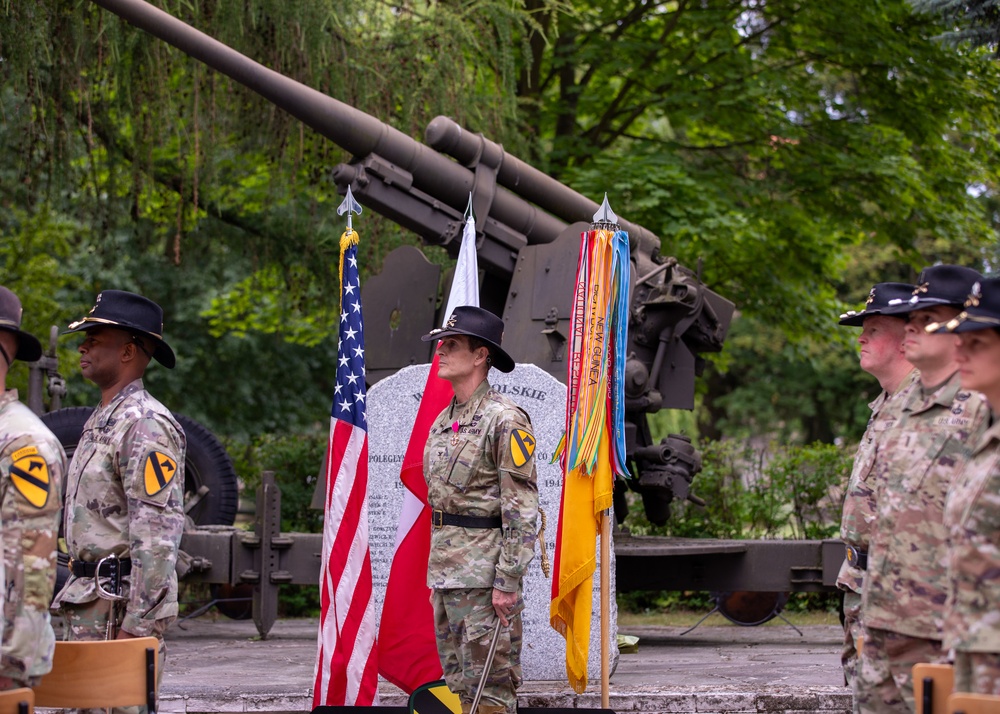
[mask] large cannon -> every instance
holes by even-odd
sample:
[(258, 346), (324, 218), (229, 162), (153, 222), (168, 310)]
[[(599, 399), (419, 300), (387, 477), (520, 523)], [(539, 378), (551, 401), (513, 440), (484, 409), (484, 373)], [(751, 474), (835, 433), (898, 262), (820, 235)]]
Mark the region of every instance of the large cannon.
[[(465, 211), (470, 199), (477, 222), (478, 263), (485, 276), (481, 284), (481, 305), (503, 316), (506, 324), (504, 345), (516, 361), (536, 364), (560, 380), (566, 380), (565, 354), (580, 232), (586, 229), (599, 205), (506, 152), (499, 145), (440, 116), (428, 124), (424, 145), (371, 116), (269, 69), (141, 0), (94, 0), (98, 4), (261, 95), (354, 155), (350, 163), (337, 166), (332, 176), (342, 194), (349, 186), (359, 202), (418, 234), (425, 243), (442, 246), (457, 256)], [(620, 220), (630, 236), (632, 268), (626, 390), (627, 450), (636, 477), (630, 486), (642, 495), (647, 515), (654, 522), (665, 523), (673, 497), (693, 498), (688, 488), (701, 463), (686, 440), (675, 437), (653, 444), (646, 415), (667, 408), (693, 408), (695, 379), (703, 367), (702, 353), (720, 350), (734, 310), (733, 304), (706, 287), (695, 273), (660, 253), (661, 239), (643, 227)], [(441, 322), (438, 311), (439, 269), (425, 260), (413, 260), (412, 247), (388, 258), (382, 272), (365, 285), (366, 357), (369, 379), (375, 381), (406, 365), (431, 361), (431, 347), (417, 338)], [(615, 508), (620, 522), (626, 514), (620, 488)]]

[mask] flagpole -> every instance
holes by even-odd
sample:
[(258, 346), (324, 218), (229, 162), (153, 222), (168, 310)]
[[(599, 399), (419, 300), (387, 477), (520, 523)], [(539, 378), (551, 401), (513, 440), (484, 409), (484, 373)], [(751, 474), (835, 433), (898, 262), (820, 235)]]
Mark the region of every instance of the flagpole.
[(610, 710), (609, 699), (609, 686), (610, 670), (609, 659), (610, 645), (609, 638), (610, 562), (610, 521), (609, 514), (606, 509), (601, 516), (600, 553), (600, 627), (601, 649), (601, 686), (602, 708)]
[[(436, 356), (432, 361), (400, 472), (400, 479), (404, 492), (403, 509), (400, 518), (378, 634), (379, 674), (408, 694), (424, 684), (440, 679), (442, 671), (436, 645), (430, 591), (426, 584), (427, 565), (430, 549), (431, 511), (427, 503), (427, 486), (424, 479), (422, 457), (431, 424), (454, 396), (451, 384), (437, 376), (438, 362)], [(456, 307), (469, 305), (479, 307), (478, 263), (476, 253), (476, 231), (470, 194), (459, 254), (442, 319), (437, 326), (443, 327)]]
[(588, 644), (592, 635), (593, 576), (600, 566), (600, 643), (602, 706), (609, 709), (610, 651), (610, 608), (611, 516), (615, 478), (627, 478), (630, 472), (625, 458), (624, 407), (627, 306), (630, 265), (627, 233), (621, 231), (606, 196), (589, 230), (582, 233), (571, 323), (571, 340), (567, 387), (566, 448), (562, 463), (564, 476), (554, 562), (550, 624), (566, 638), (567, 681), (578, 694), (586, 691), (588, 680)]

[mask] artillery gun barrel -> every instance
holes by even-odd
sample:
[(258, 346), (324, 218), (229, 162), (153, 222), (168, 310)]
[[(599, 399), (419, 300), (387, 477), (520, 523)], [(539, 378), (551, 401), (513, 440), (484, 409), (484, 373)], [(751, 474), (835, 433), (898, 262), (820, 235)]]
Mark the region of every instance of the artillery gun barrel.
[[(271, 70), (143, 0), (93, 0), (100, 6), (259, 94), (357, 157), (375, 154), (411, 173), (415, 187), (462, 212), (475, 185), (475, 173), (368, 114)], [(552, 242), (566, 226), (564, 222), (530, 204), (504, 188), (497, 188), (489, 216), (525, 236), (529, 244)]]
[[(569, 223), (578, 222), (590, 222), (600, 207), (597, 203), (509, 153), (504, 153), (497, 175), (497, 183)], [(465, 166), (474, 166), (486, 148), (498, 148), (495, 144), (480, 134), (471, 133), (449, 117), (439, 115), (427, 125), (424, 138), (427, 145), (454, 158)], [(660, 239), (650, 231), (641, 226), (619, 218), (619, 225), (628, 232), (634, 245), (650, 246), (650, 254), (658, 254), (661, 244)]]

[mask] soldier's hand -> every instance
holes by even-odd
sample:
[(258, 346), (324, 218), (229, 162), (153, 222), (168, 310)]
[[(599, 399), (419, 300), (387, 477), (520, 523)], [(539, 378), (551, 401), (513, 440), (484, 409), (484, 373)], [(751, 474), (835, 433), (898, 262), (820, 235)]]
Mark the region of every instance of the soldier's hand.
[(513, 613), (514, 607), (517, 601), (517, 592), (506, 592), (494, 588), (492, 595), (492, 603), (497, 614), (503, 626), (508, 626), (509, 622), (508, 617)]
[(5, 691), (18, 688), (25, 686), (8, 677), (0, 676), (0, 691)]
[(128, 639), (132, 639), (137, 637), (137, 635), (132, 634), (121, 629), (119, 629), (115, 639), (121, 640)]

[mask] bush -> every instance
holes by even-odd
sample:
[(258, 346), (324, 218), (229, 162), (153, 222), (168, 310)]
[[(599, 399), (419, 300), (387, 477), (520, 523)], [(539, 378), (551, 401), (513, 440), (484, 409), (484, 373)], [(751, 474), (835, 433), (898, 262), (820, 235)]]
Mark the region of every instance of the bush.
[[(313, 533), (322, 531), (323, 515), (321, 510), (311, 508), (313, 493), (324, 463), (328, 432), (317, 427), (309, 432), (296, 434), (262, 434), (244, 443), (234, 442), (227, 445), (238, 474), (242, 475), (248, 493), (255, 494), (262, 481), (263, 472), (272, 471), (281, 494), (281, 531)], [(283, 585), (279, 591), (279, 615), (285, 617), (318, 616), (320, 610), (318, 585)]]
[[(633, 534), (679, 537), (737, 539), (760, 538), (821, 539), (835, 537), (839, 531), (844, 486), (849, 476), (853, 454), (850, 450), (830, 444), (755, 447), (749, 441), (708, 441), (700, 446), (704, 468), (693, 480), (692, 491), (706, 501), (704, 508), (685, 501), (671, 503), (671, 517), (663, 527), (654, 526), (646, 518), (637, 494), (629, 493), (630, 512), (626, 525)], [(636, 613), (656, 611), (706, 610), (715, 606), (708, 592), (645, 591), (618, 594), (618, 604), (623, 611)], [(839, 611), (839, 593), (792, 593), (784, 609), (791, 611)]]
[(706, 501), (706, 507), (697, 506), (687, 501), (673, 501), (671, 517), (663, 527), (654, 526), (647, 520), (635, 494), (628, 494), (637, 507), (631, 508), (627, 525), (634, 534), (700, 538), (777, 538), (818, 539), (834, 537), (839, 529), (843, 490), (850, 472), (853, 454), (839, 446), (818, 443), (804, 446), (781, 446), (755, 447), (749, 441), (707, 441), (700, 446), (703, 467), (692, 483), (692, 491)]
[(296, 434), (265, 434), (255, 437), (249, 442), (236, 442), (226, 445), (238, 471), (247, 486), (247, 493), (254, 496), (262, 481), (263, 472), (272, 471), (281, 494), (281, 530), (288, 532), (318, 532), (322, 530), (323, 516), (322, 511), (310, 507), (318, 478), (323, 469), (328, 433), (317, 428), (309, 432)]

